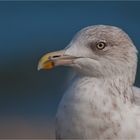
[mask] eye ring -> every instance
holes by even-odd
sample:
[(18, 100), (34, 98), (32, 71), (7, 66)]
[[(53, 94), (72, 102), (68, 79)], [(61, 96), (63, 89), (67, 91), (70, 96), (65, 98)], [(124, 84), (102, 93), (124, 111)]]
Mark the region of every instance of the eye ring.
[(96, 44), (96, 48), (100, 50), (103, 50), (106, 46), (107, 45), (103, 42), (99, 42)]

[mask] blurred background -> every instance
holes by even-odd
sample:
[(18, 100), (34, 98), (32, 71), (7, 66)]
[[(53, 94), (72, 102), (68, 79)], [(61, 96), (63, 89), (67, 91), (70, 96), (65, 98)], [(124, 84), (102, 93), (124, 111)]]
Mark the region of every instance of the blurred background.
[[(37, 65), (40, 57), (47, 52), (61, 49), (66, 47), (76, 32), (82, 28), (90, 25), (101, 24), (105, 24), (114, 25), (122, 28), (127, 32), (134, 42), (134, 43), (140, 51), (140, 32), (139, 28), (140, 24), (140, 19), (139, 15), (140, 11), (140, 2), (96, 2), (92, 1), (86, 2), (73, 2), (75, 1), (67, 2), (30, 2), (10, 2), (0, 2), (0, 138), (54, 138), (54, 127), (53, 127), (55, 115), (59, 102), (65, 90), (69, 72), (69, 68), (61, 67), (56, 68), (49, 71), (37, 71)], [(140, 87), (140, 66), (137, 72), (136, 85)]]

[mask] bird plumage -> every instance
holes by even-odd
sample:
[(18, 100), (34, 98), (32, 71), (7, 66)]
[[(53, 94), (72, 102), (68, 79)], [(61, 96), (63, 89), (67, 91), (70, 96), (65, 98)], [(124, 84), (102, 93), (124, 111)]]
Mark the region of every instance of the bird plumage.
[[(109, 82), (111, 81), (104, 81), (92, 78), (86, 77), (79, 77), (81, 78), (76, 78), (69, 90), (65, 93), (63, 98), (60, 104), (57, 116), (57, 121), (56, 132), (57, 138), (64, 139), (69, 139), (67, 138), (76, 139), (76, 138), (83, 139), (132, 139), (139, 138), (140, 123), (139, 121), (140, 109), (136, 106), (122, 99), (119, 95), (115, 95), (116, 93), (114, 90), (118, 90), (116, 86), (116, 89), (111, 89)], [(113, 94), (108, 91), (109, 90), (113, 90)]]
[[(56, 119), (56, 137), (59, 139), (75, 138), (84, 139), (140, 139), (140, 106), (137, 104), (140, 103), (140, 93), (138, 93), (140, 90), (134, 87), (133, 86), (135, 78), (137, 63), (137, 51), (133, 43), (126, 33), (117, 27), (101, 25), (96, 26), (92, 26), (85, 28), (78, 33), (71, 42), (66, 49), (65, 54), (79, 57), (71, 66), (77, 71), (77, 75), (75, 77), (72, 81), (70, 86), (64, 95), (60, 104), (59, 107)], [(105, 42), (106, 46), (104, 50), (99, 50), (95, 47), (97, 42)]]

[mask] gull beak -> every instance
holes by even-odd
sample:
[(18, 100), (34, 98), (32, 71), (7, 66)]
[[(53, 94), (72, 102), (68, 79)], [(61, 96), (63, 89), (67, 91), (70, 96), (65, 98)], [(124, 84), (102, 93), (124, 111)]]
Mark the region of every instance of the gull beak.
[(51, 69), (55, 67), (56, 66), (64, 65), (68, 65), (73, 64), (73, 60), (77, 57), (66, 55), (65, 56), (65, 51), (67, 50), (60, 50), (62, 51), (58, 51), (45, 54), (40, 60), (38, 64), (38, 70), (43, 69)]

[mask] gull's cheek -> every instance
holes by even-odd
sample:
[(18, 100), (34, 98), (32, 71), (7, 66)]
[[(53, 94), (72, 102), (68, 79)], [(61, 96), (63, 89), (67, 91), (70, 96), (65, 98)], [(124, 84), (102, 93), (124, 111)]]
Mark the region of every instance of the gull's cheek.
[(95, 60), (88, 58), (78, 58), (80, 59), (76, 59), (74, 62), (75, 66), (76, 69), (77, 67), (78, 71), (81, 71), (79, 72), (88, 76), (96, 76), (100, 75), (100, 64)]
[(99, 67), (100, 65), (98, 61), (90, 58), (88, 58), (82, 57), (84, 58), (79, 58), (74, 61), (74, 63), (78, 64), (83, 68), (88, 68), (86, 69), (93, 68), (94, 70), (94, 67)]

